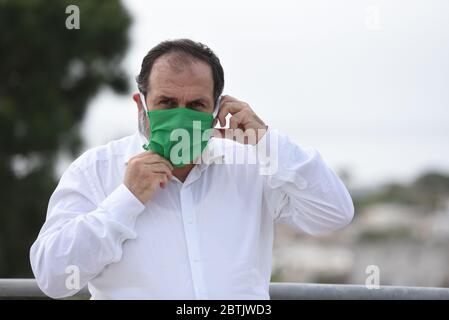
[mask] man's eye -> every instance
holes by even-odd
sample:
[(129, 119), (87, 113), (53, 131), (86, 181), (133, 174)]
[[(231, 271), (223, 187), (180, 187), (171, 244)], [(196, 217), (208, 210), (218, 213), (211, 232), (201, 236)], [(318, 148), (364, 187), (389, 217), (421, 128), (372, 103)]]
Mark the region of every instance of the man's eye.
[(203, 103), (199, 102), (195, 103), (194, 102), (191, 106), (192, 108), (197, 109), (201, 109), (205, 107)]
[(159, 103), (160, 105), (172, 107), (175, 104), (174, 101), (170, 100), (166, 99), (168, 100), (161, 100)]

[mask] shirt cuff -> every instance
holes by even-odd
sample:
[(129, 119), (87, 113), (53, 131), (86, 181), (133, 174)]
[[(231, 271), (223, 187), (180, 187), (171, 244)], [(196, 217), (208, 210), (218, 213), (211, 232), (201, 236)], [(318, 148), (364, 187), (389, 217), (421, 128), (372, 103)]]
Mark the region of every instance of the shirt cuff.
[(129, 229), (133, 229), (137, 218), (143, 211), (146, 208), (122, 182), (100, 205), (100, 206), (108, 215), (111, 219), (129, 228)]

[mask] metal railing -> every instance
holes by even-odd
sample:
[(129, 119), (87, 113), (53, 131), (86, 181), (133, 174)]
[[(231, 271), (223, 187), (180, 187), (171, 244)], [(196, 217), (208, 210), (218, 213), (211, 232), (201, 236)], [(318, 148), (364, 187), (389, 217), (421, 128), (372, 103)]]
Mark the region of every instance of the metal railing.
[[(270, 283), (270, 296), (272, 300), (308, 300), (312, 299), (333, 300), (353, 299), (358, 300), (378, 300), (382, 299), (391, 300), (429, 300), (427, 299), (449, 300), (449, 288), (411, 287), (387, 286), (382, 286), (378, 289), (369, 289), (361, 285), (312, 284), (294, 283)], [(39, 288), (34, 279), (0, 279), (0, 299), (49, 299)], [(76, 295), (70, 299), (88, 299), (90, 296), (86, 287)]]

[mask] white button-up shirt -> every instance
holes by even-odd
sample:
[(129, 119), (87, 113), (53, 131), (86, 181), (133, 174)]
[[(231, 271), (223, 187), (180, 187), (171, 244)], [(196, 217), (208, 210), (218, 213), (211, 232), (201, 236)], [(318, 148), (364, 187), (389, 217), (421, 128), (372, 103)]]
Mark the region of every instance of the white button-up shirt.
[[(174, 177), (164, 189), (159, 189), (147, 203), (142, 204), (123, 184), (127, 161), (133, 156), (142, 152), (142, 141), (138, 133), (90, 150), (73, 162), (63, 175), (49, 202), (46, 222), (30, 251), (31, 265), (39, 286), (49, 296), (57, 298), (73, 295), (87, 284), (93, 299), (269, 299), (269, 287), (272, 263), (273, 227), (274, 222), (288, 223), (298, 230), (312, 235), (325, 233), (343, 227), (351, 221), (354, 209), (350, 195), (340, 179), (323, 161), (317, 151), (306, 151), (291, 142), (287, 137), (270, 128), (261, 140), (277, 139), (277, 170), (268, 174), (261, 174), (260, 163), (235, 163), (235, 155), (256, 152), (254, 147), (236, 143), (229, 140), (212, 138), (204, 152), (202, 161), (195, 165), (183, 183)], [(276, 153), (268, 147), (266, 156)]]

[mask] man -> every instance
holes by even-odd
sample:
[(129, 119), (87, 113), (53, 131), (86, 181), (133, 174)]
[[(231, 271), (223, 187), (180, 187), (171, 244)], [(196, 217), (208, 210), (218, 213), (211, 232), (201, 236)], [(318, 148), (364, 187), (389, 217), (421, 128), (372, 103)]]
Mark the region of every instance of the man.
[[(47, 295), (57, 298), (72, 295), (87, 284), (93, 299), (268, 299), (272, 257), (273, 226), (275, 222), (288, 223), (299, 231), (314, 235), (326, 233), (347, 225), (353, 217), (353, 203), (341, 180), (325, 164), (317, 151), (306, 152), (263, 122), (248, 104), (230, 96), (220, 98), (224, 85), (223, 70), (217, 57), (208, 47), (190, 40), (164, 41), (152, 49), (144, 59), (137, 82), (144, 101), (135, 93), (134, 98), (138, 108), (140, 132), (86, 152), (67, 169), (50, 199), (46, 221), (30, 252), (31, 264), (39, 286)], [(191, 154), (179, 160), (174, 152), (178, 139), (167, 138), (177, 127), (195, 135), (199, 132), (207, 137), (193, 147), (182, 148), (180, 153)], [(215, 130), (210, 140), (206, 130), (219, 122), (223, 128), (230, 114), (229, 128)], [(242, 153), (247, 160), (255, 153), (257, 161), (253, 163), (236, 161)], [(244, 143), (232, 141), (238, 135), (231, 135), (236, 128), (244, 137)], [(273, 170), (262, 170), (266, 163), (277, 163)], [(206, 125), (195, 129), (195, 121)], [(262, 145), (269, 145), (262, 151), (257, 148)]]

